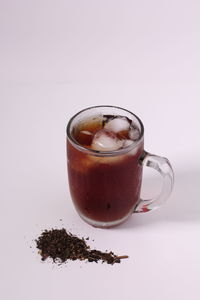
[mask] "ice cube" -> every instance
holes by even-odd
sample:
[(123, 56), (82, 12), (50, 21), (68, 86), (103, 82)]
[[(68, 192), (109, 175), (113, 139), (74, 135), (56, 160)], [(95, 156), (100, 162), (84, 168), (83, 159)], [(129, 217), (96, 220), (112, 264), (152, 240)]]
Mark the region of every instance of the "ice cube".
[(117, 133), (121, 131), (124, 131), (129, 130), (130, 126), (130, 124), (127, 119), (126, 117), (117, 117), (111, 120), (106, 123), (105, 122), (104, 128), (111, 131), (115, 133)]
[(123, 145), (123, 141), (118, 139), (114, 133), (104, 129), (100, 130), (94, 135), (94, 136), (91, 147), (93, 150), (102, 151), (111, 151), (120, 149)]
[(129, 132), (129, 138), (134, 141), (138, 139), (140, 135), (140, 132), (138, 128), (131, 128), (131, 130)]

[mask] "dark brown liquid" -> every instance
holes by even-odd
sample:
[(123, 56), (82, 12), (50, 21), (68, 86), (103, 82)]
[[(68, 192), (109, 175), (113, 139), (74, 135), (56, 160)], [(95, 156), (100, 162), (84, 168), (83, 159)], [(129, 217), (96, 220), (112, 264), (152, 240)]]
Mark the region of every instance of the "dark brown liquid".
[[(135, 149), (134, 149), (129, 152), (119, 156), (109, 157), (98, 157), (84, 153), (74, 147), (68, 139), (67, 145), (68, 159), (68, 171), (70, 191), (75, 207), (81, 215), (94, 221), (101, 222), (112, 222), (122, 219), (131, 213), (139, 198), (140, 194), (142, 171), (142, 167), (139, 162), (139, 159), (143, 151), (143, 142)], [(88, 137), (84, 139), (79, 130), (74, 130), (74, 136), (79, 143), (90, 148), (92, 138)], [(87, 126), (87, 130), (94, 133), (101, 129), (101, 126), (98, 127), (96, 123), (93, 128), (92, 123)], [(122, 133), (122, 135), (126, 138), (127, 132)], [(80, 129), (86, 131), (83, 127)]]

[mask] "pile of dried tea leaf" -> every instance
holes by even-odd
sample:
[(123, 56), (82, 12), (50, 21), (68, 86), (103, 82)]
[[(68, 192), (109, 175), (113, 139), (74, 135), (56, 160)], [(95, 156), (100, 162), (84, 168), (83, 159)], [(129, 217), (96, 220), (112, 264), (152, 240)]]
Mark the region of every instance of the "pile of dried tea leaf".
[(111, 252), (102, 252), (98, 250), (90, 250), (90, 247), (86, 243), (85, 238), (79, 238), (66, 231), (63, 227), (62, 229), (55, 229), (47, 230), (43, 231), (36, 241), (36, 245), (43, 260), (50, 258), (56, 263), (63, 263), (69, 260), (86, 260), (89, 262), (96, 262), (100, 261), (105, 262), (109, 264), (120, 263), (121, 259), (129, 257), (127, 256), (118, 256)]

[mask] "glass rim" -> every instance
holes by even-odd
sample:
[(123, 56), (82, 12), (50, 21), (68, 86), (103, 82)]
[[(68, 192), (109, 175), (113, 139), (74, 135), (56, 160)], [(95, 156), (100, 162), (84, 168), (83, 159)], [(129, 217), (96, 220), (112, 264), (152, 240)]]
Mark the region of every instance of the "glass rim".
[[(100, 105), (96, 106), (92, 106), (81, 110), (71, 117), (67, 125), (66, 130), (67, 137), (70, 142), (79, 150), (85, 153), (96, 156), (116, 156), (121, 155), (128, 152), (132, 150), (143, 140), (144, 132), (144, 126), (142, 122), (139, 117), (132, 112), (124, 108), (118, 106), (110, 105)], [(136, 118), (140, 125), (140, 129), (141, 129), (139, 138), (137, 140), (133, 145), (128, 145), (130, 146), (121, 149), (109, 151), (101, 151), (87, 148), (78, 143), (72, 135), (70, 131), (72, 121), (79, 115), (85, 111), (92, 109), (99, 108), (106, 108), (106, 107), (110, 108), (114, 108), (122, 110), (130, 114)]]

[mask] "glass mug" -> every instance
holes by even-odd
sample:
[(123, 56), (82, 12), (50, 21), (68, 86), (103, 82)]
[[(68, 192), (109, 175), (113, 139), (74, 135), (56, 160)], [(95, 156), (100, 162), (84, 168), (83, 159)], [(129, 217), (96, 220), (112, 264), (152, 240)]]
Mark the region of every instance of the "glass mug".
[[(144, 127), (140, 119), (133, 113), (123, 108), (112, 106), (97, 106), (87, 108), (79, 112), (71, 118), (67, 126), (67, 150), (68, 176), (70, 192), (75, 208), (82, 219), (94, 227), (107, 228), (115, 226), (123, 222), (133, 213), (138, 213), (147, 212), (157, 208), (168, 198), (173, 188), (174, 177), (172, 168), (169, 162), (166, 158), (150, 154), (144, 150)], [(99, 116), (116, 116), (125, 117), (132, 121), (139, 130), (139, 133), (136, 141), (131, 143), (126, 147), (110, 151), (95, 150), (78, 142), (74, 135), (74, 129), (85, 120), (94, 120)], [(144, 200), (140, 198), (143, 166), (148, 166), (158, 171), (163, 179), (162, 189), (159, 195), (152, 199)]]

